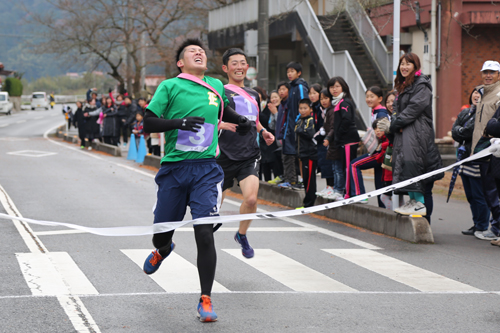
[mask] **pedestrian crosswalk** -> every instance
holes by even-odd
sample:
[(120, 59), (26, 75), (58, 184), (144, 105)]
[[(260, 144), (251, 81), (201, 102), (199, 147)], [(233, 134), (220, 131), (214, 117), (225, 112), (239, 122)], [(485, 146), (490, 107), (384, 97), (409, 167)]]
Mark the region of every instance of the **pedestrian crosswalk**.
[[(230, 260), (230, 265), (239, 268), (234, 270), (234, 279), (257, 272), (275, 281), (284, 288), (280, 291), (305, 293), (326, 292), (359, 293), (354, 282), (350, 285), (349, 280), (339, 281), (308, 266), (308, 262), (302, 262), (272, 249), (256, 249), (256, 256), (250, 260), (243, 257), (240, 249), (222, 249), (221, 252), (228, 254), (224, 260)], [(338, 264), (339, 259), (360, 267), (366, 271), (363, 277), (369, 279), (371, 274), (376, 274), (384, 278), (405, 285), (399, 292), (408, 292), (408, 286), (415, 292), (425, 292), (474, 293), (483, 291), (472, 286), (468, 285), (370, 249), (317, 249), (317, 256), (325, 252), (332, 255), (330, 261), (332, 267)], [(16, 254), (21, 271), (32, 294), (37, 296), (86, 295), (98, 295), (99, 292), (67, 252), (50, 252), (48, 253), (20, 253)], [(143, 280), (152, 279), (165, 293), (199, 293), (199, 280), (196, 265), (173, 251), (155, 274), (145, 275), (142, 270), (143, 264), (151, 249), (122, 249), (123, 259), (133, 261), (137, 266), (137, 272)], [(213, 293), (249, 292), (248, 290), (240, 290), (232, 283), (233, 289), (217, 281), (217, 276), (213, 288)], [(259, 293), (272, 292), (263, 278), (262, 281), (256, 281), (250, 292)], [(316, 256), (311, 256), (311, 265)], [(384, 286), (380, 286), (380, 290), (386, 290)], [(223, 282), (229, 277), (224, 276)], [(348, 271), (343, 275), (349, 275)]]

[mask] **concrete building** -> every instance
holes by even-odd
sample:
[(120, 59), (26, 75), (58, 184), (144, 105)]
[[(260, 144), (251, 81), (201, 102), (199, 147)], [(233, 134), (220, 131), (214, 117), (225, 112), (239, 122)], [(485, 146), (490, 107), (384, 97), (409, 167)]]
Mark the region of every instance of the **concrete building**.
[[(378, 85), (388, 90), (392, 85), (392, 63), (393, 1), (366, 2), (363, 6), (357, 0), (347, 0), (340, 2), (333, 0), (274, 0), (269, 3), (270, 22), (269, 33), (269, 87), (275, 87), (278, 82), (286, 79), (286, 64), (293, 60), (301, 62), (303, 66), (303, 76), (309, 83), (320, 82), (325, 84), (329, 77), (343, 76), (351, 88), (355, 102), (366, 125), (369, 118), (369, 111), (364, 101), (364, 93), (369, 86)], [(424, 74), (430, 74), (434, 62), (428, 51), (431, 42), (439, 45), (435, 62), (437, 83), (434, 92), (436, 98), (435, 123), (437, 137), (443, 137), (451, 128), (453, 119), (459, 112), (462, 105), (467, 104), (471, 89), (481, 83), (480, 69), (484, 60), (497, 60), (500, 49), (500, 42), (496, 38), (500, 32), (500, 0), (454, 0), (444, 3), (437, 1), (436, 9), (436, 35), (431, 34), (431, 0), (421, 0), (420, 4), (420, 24), (417, 24), (415, 2), (411, 1), (401, 3), (401, 51), (414, 52), (421, 58)], [(209, 48), (222, 52), (229, 47), (240, 47), (245, 49), (249, 55), (256, 56), (257, 7), (259, 0), (245, 0), (213, 10), (209, 14)]]

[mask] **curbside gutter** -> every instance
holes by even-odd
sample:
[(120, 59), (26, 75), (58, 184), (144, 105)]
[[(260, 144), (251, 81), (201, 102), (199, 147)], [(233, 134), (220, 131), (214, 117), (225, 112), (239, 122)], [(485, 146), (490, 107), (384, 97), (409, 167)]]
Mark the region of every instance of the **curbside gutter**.
[[(426, 219), (422, 217), (415, 217), (403, 216), (386, 209), (368, 205), (356, 204), (351, 204), (337, 208), (321, 211), (315, 213), (332, 219), (347, 223), (390, 236), (414, 243), (434, 243), (432, 231)], [(290, 207), (301, 207), (305, 192), (282, 188), (260, 181), (258, 196), (261, 199), (281, 204)], [(316, 204), (325, 204), (331, 201), (326, 199), (317, 197)], [(230, 190), (237, 193), (241, 193), (239, 186), (235, 184)]]

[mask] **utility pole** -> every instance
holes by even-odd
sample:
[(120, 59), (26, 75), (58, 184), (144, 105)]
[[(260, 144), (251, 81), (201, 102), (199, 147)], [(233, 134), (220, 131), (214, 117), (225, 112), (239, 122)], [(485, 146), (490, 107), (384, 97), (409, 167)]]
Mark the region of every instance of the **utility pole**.
[(269, 69), (269, 0), (258, 0), (258, 77), (258, 85), (266, 91), (268, 91), (268, 85), (269, 81), (268, 77)]
[(434, 131), (436, 131), (436, 102), (437, 94), (436, 59), (437, 41), (439, 38), (436, 33), (436, 13), (437, 1), (433, 0), (431, 2), (431, 48), (430, 52), (431, 82), (433, 92), (432, 105), (432, 109), (433, 123)]
[(133, 92), (132, 79), (132, 59), (130, 55), (130, 45), (129, 47), (130, 39), (130, 35), (129, 33), (131, 29), (131, 22), (129, 14), (130, 6), (129, 0), (128, 2), (127, 0), (126, 7), (125, 27), (126, 35), (126, 43), (125, 47), (126, 51), (126, 88), (128, 92), (131, 96), (135, 93)]
[(400, 4), (401, 0), (394, 0), (394, 10), (393, 33), (393, 88), (394, 86), (394, 80), (395, 80), (399, 64), (400, 42)]

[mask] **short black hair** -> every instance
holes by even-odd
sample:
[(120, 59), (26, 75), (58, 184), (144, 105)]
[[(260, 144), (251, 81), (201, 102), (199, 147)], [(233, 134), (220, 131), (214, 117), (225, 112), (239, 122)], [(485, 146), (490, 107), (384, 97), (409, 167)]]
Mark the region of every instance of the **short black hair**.
[(268, 100), (268, 96), (266, 92), (262, 87), (258, 86), (254, 87), (253, 90), (254, 90), (258, 93), (259, 93), (263, 101), (267, 101)]
[(378, 97), (382, 97), (383, 99), (384, 95), (383, 90), (378, 86), (373, 86), (369, 87), (365, 93), (365, 94), (369, 91), (376, 95)]
[(321, 90), (320, 94), (320, 98), (321, 98), (321, 94), (325, 95), (324, 96), (329, 98), (330, 100), (332, 97), (328, 89), (326, 88), (325, 88)]
[(298, 72), (302, 72), (302, 66), (299, 62), (295, 62), (293, 61), (289, 63), (288, 63), (286, 67), (287, 71), (290, 68), (292, 68), (296, 70)]
[(474, 88), (471, 93), (469, 99), (469, 104), (471, 108), (473, 105), (472, 97), (473, 93), (477, 91), (480, 92), (476, 89), (478, 88)]
[(229, 58), (234, 55), (240, 54), (246, 57), (244, 58), (247, 59), (247, 56), (244, 51), (239, 48), (231, 48), (227, 50), (226, 50), (222, 56), (223, 65), (228, 65)]
[(372, 124), (372, 127), (374, 130), (377, 129), (377, 126), (380, 121), (385, 118), (385, 119), (389, 119), (386, 117), (382, 117), (375, 119)]
[(141, 98), (138, 98), (137, 102), (138, 100), (138, 102), (142, 100), (146, 102), (146, 99), (143, 97), (139, 97)]
[[(205, 50), (205, 48), (203, 44), (200, 39), (196, 38), (188, 38), (190, 39), (186, 39), (178, 48), (176, 54), (176, 63), (181, 59), (182, 59), (184, 55), (184, 51), (187, 46), (194, 45), (198, 46), (203, 49)], [(181, 68), (178, 67), (179, 71), (181, 71)]]
[(317, 83), (313, 84), (312, 84), (309, 89), (309, 93), (312, 90), (316, 91), (319, 95), (321, 92), (322, 88), (321, 84)]
[(291, 88), (291, 87), (289, 83), (285, 81), (280, 81), (282, 82), (279, 82), (277, 86), (277, 90), (279, 90), (281, 86), (285, 86), (289, 91)]
[(308, 98), (304, 98), (299, 101), (299, 105), (302, 104), (307, 104), (310, 108), (312, 104), (312, 103), (310, 99)]
[(329, 80), (327, 84), (327, 89), (329, 90), (331, 86), (334, 86), (336, 82), (338, 82), (342, 88), (342, 92), (344, 93), (344, 98), (350, 99), (352, 100), (349, 87), (346, 82), (342, 77), (338, 76), (330, 79)]

